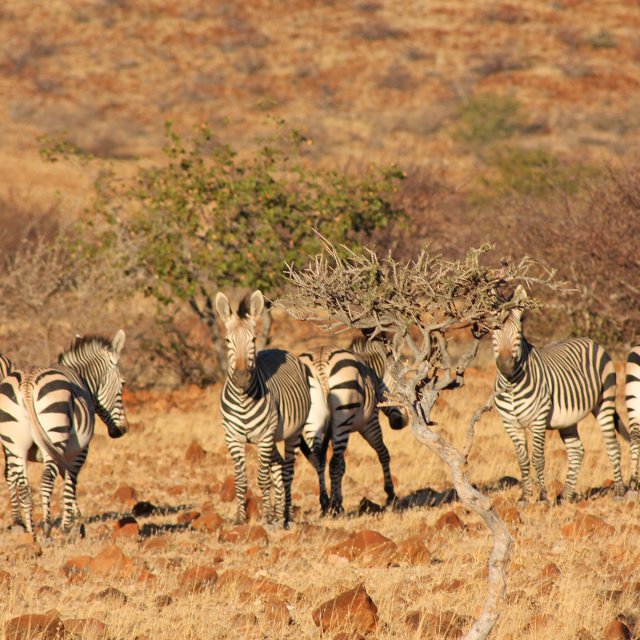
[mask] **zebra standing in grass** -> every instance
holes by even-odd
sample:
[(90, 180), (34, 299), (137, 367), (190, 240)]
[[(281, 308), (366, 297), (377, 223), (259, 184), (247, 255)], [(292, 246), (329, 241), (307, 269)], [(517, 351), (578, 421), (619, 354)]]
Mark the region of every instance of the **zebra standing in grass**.
[(631, 349), (628, 355), (626, 363), (625, 396), (625, 401), (630, 423), (631, 451), (631, 476), (630, 489), (634, 491), (638, 491), (638, 468), (640, 449), (640, 344)]
[[(532, 461), (541, 500), (546, 500), (547, 495), (544, 483), (544, 449), (546, 428), (558, 429), (567, 451), (568, 467), (562, 499), (571, 500), (576, 499), (575, 487), (584, 452), (576, 424), (590, 412), (595, 416), (601, 427), (607, 453), (613, 465), (615, 497), (621, 497), (625, 491), (621, 469), (621, 454), (615, 431), (619, 430), (624, 437), (629, 437), (615, 410), (616, 376), (614, 364), (606, 351), (590, 339), (569, 339), (537, 350), (524, 338), (522, 330), (522, 309), (515, 306), (501, 327), (493, 331), (493, 346), (497, 369), (495, 388), (495, 405), (503, 420), (505, 429), (514, 444), (522, 476), (523, 488), (520, 502), (526, 504), (532, 493), (525, 427), (532, 430)], [(527, 293), (519, 285), (512, 299), (516, 304), (526, 299)]]
[[(245, 499), (247, 487), (245, 456), (245, 444), (257, 444), (259, 459), (258, 481), (263, 497), (263, 517), (266, 522), (282, 522), (286, 529), (290, 520), (291, 488), (296, 449), (300, 445), (301, 431), (309, 413), (310, 401), (307, 372), (301, 362), (292, 354), (284, 350), (272, 349), (256, 352), (256, 323), (264, 308), (264, 300), (261, 291), (254, 291), (250, 297), (248, 307), (243, 301), (237, 314), (231, 311), (228, 298), (220, 291), (216, 296), (215, 307), (225, 326), (228, 361), (228, 370), (221, 396), (221, 412), (226, 443), (234, 464), (237, 511), (236, 522), (246, 521)], [(284, 440), (284, 461), (275, 443)], [(274, 502), (272, 507), (271, 494), (272, 484), (274, 489)]]
[[(313, 375), (310, 380), (312, 403), (312, 409), (303, 431), (303, 437), (308, 447), (315, 453), (319, 467), (320, 491), (320, 502), (323, 513), (328, 510), (335, 514), (343, 512), (342, 481), (346, 468), (344, 454), (351, 432), (359, 432), (375, 451), (382, 467), (384, 479), (384, 489), (387, 495), (387, 506), (393, 502), (395, 495), (390, 469), (390, 454), (384, 442), (378, 416), (378, 402), (382, 400), (385, 388), (382, 381), (382, 376), (386, 367), (386, 357), (383, 352), (384, 346), (358, 342), (355, 347), (360, 353), (335, 347), (318, 347), (302, 354), (300, 358), (309, 368)], [(399, 408), (384, 408), (393, 429), (398, 429), (406, 425)], [(332, 443), (333, 451), (330, 463), (331, 499), (327, 494), (324, 475), (329, 437)]]
[(59, 356), (58, 363), (46, 368), (15, 369), (0, 383), (0, 434), (5, 456), (6, 474), (12, 499), (16, 496), (16, 507), (13, 511), (14, 524), (33, 534), (31, 498), (27, 474), (27, 460), (36, 460), (39, 453), (44, 463), (41, 491), (43, 505), (44, 535), (48, 537), (51, 531), (50, 499), (56, 477), (59, 472), (64, 478), (64, 493), (63, 531), (70, 532), (73, 521), (80, 517), (76, 499), (77, 477), (87, 456), (89, 443), (93, 435), (96, 413), (105, 423), (111, 438), (118, 438), (128, 431), (122, 398), (123, 378), (117, 366), (126, 335), (120, 329), (111, 341), (97, 336), (78, 338), (73, 345)]

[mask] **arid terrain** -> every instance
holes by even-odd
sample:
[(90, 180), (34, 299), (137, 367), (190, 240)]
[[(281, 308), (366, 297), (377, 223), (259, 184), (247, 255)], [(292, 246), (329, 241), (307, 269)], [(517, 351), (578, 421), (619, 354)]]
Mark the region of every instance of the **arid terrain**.
[[(280, 117), (309, 136), (305, 157), (316, 164), (347, 169), (377, 162), (425, 168), (446, 180), (453, 193), (465, 193), (487, 169), (487, 152), (460, 139), (460, 109), (471, 97), (485, 94), (512, 97), (521, 105), (515, 141), (524, 149), (542, 147), (563, 163), (625, 163), (637, 156), (640, 110), (640, 8), (635, 0), (496, 3), (485, 0), (384, 1), (208, 2), (201, 0), (72, 0), (43, 3), (13, 0), (0, 6), (0, 194), (4, 219), (20, 229), (50, 215), (64, 222), (81, 218), (99, 168), (42, 161), (40, 137), (64, 134), (78, 149), (125, 172), (160, 156), (165, 120), (184, 133), (204, 122), (240, 150), (247, 150)], [(489, 538), (482, 522), (454, 499), (447, 467), (413, 438), (410, 428), (384, 432), (399, 500), (394, 510), (371, 514), (384, 500), (381, 471), (373, 451), (356, 435), (346, 452), (345, 517), (320, 518), (315, 473), (300, 455), (293, 487), (295, 515), (290, 531), (260, 526), (255, 451), (249, 451), (250, 528), (235, 529), (231, 461), (225, 448), (219, 413), (220, 385), (166, 390), (135, 379), (142, 330), (135, 326), (140, 308), (97, 307), (69, 320), (45, 348), (55, 354), (76, 331), (95, 330), (111, 335), (122, 322), (128, 338), (121, 366), (130, 388), (125, 399), (132, 431), (120, 440), (111, 441), (100, 423), (79, 483), (79, 501), (86, 523), (86, 537), (65, 539), (57, 526), (48, 542), (10, 530), (9, 493), (2, 482), (0, 588), (5, 638), (47, 637), (135, 639), (336, 638), (394, 639), (459, 637), (479, 614), (486, 585)], [(494, 410), (478, 423), (469, 468), (472, 481), (489, 493), (514, 537), (505, 603), (492, 637), (499, 639), (625, 639), (621, 623), (640, 636), (640, 531), (637, 495), (615, 504), (607, 493), (611, 471), (596, 422), (589, 417), (580, 428), (587, 451), (577, 487), (584, 499), (573, 505), (516, 507), (518, 469), (513, 449)], [(460, 447), (470, 418), (491, 392), (494, 369), (488, 337), (463, 389), (441, 395), (434, 417), (439, 431)], [(324, 341), (346, 346), (346, 336), (322, 336), (317, 329), (280, 317), (273, 334), (273, 346), (299, 351)], [(328, 600), (360, 585), (370, 594), (358, 616), (314, 622), (314, 613)], [(436, 236), (440, 248), (466, 241), (470, 235), (445, 208), (439, 214), (445, 230), (414, 227), (411, 237), (418, 243)], [(546, 484), (558, 494), (566, 469), (566, 454), (557, 433), (548, 433)], [(31, 334), (26, 330), (22, 344), (0, 344), (2, 353), (29, 352)], [(38, 520), (40, 467), (33, 463), (30, 472)], [(630, 476), (628, 443), (622, 443), (625, 482)], [(622, 370), (619, 366), (619, 410), (623, 414)], [(22, 326), (23, 318), (5, 318), (0, 325)], [(53, 497), (59, 515), (59, 482)], [(44, 614), (14, 622), (24, 614)]]

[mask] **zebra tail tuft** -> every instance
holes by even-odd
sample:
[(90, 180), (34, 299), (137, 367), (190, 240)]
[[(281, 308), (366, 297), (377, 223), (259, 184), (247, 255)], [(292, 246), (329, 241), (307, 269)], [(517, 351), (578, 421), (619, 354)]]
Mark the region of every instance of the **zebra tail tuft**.
[(616, 411), (614, 414), (614, 425), (617, 432), (622, 436), (625, 441), (630, 441), (630, 434), (620, 415)]

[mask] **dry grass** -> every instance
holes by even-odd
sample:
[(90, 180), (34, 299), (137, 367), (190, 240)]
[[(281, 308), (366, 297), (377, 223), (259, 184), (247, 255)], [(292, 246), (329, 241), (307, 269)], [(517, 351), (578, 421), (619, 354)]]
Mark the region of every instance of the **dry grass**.
[[(125, 482), (137, 489), (138, 499), (167, 507), (214, 508), (231, 524), (235, 505), (220, 500), (220, 483), (233, 472), (224, 444), (218, 406), (219, 386), (202, 391), (192, 387), (169, 395), (144, 391), (129, 398), (129, 417), (135, 428), (122, 440), (110, 441), (100, 426), (80, 482), (79, 502), (89, 522), (87, 539), (64, 542), (58, 529), (40, 558), (31, 557), (14, 534), (4, 533), (0, 567), (12, 573), (13, 583), (3, 586), (3, 621), (26, 612), (59, 611), (62, 617), (93, 617), (107, 624), (109, 638), (283, 638), (320, 637), (310, 613), (325, 600), (362, 581), (379, 608), (382, 624), (374, 636), (381, 640), (421, 637), (404, 624), (409, 611), (435, 612), (450, 610), (467, 617), (477, 614), (484, 590), (488, 540), (482, 523), (458, 504), (323, 521), (318, 515), (316, 479), (310, 465), (300, 458), (293, 487), (297, 518), (290, 532), (270, 527), (268, 546), (220, 544), (216, 535), (189, 530), (163, 533), (164, 546), (151, 550), (145, 541), (117, 542), (126, 554), (148, 568), (156, 578), (143, 584), (131, 579), (88, 577), (85, 581), (69, 582), (59, 573), (63, 562), (74, 555), (95, 555), (109, 543), (115, 512), (125, 509), (113, 494)], [(640, 579), (636, 502), (614, 503), (606, 496), (572, 505), (552, 507), (531, 506), (519, 512), (521, 522), (509, 525), (515, 541), (509, 573), (508, 601), (493, 638), (574, 638), (582, 626), (599, 638), (604, 626), (620, 612), (637, 610), (637, 594), (630, 586)], [(262, 598), (219, 588), (193, 596), (180, 591), (177, 576), (190, 567), (213, 564), (215, 557), (222, 557), (218, 572), (237, 569), (287, 585), (300, 594), (292, 601), (295, 624), (278, 630), (265, 618)], [(433, 559), (430, 565), (364, 568), (355, 563), (333, 564), (321, 555), (336, 530), (354, 531), (371, 528), (398, 542), (412, 535), (422, 535)], [(400, 497), (430, 486), (439, 491), (451, 486), (446, 468), (407, 431), (385, 433), (392, 456), (392, 469)], [(471, 461), (471, 479), (483, 487), (493, 486), (504, 475), (518, 476), (513, 449), (494, 411), (479, 423)], [(469, 372), (466, 387), (439, 402), (435, 417), (441, 431), (460, 445), (470, 416), (491, 390), (493, 372), (490, 365)], [(372, 450), (356, 435), (349, 445), (344, 489), (346, 510), (354, 514), (362, 497), (383, 503), (382, 475)], [(578, 487), (581, 493), (602, 485), (611, 473), (595, 421), (588, 419), (582, 430), (587, 451)], [(572, 521), (577, 512), (594, 513), (615, 527), (615, 535), (571, 540), (562, 536), (561, 528)], [(566, 458), (559, 438), (552, 432), (547, 443), (547, 482), (563, 479)], [(443, 513), (454, 509), (466, 526), (466, 530), (439, 532), (432, 526)], [(127, 595), (127, 604), (114, 606), (96, 596), (110, 585)], [(186, 462), (186, 449), (195, 438), (208, 453), (203, 463)], [(512, 488), (492, 493), (499, 508), (513, 506), (519, 490)], [(233, 616), (250, 611), (258, 622), (239, 632)], [(175, 524), (176, 513), (139, 519), (140, 524)], [(250, 449), (250, 487), (256, 492), (256, 456)], [(552, 562), (561, 572), (547, 580), (541, 573)], [(173, 602), (162, 608), (153, 604), (159, 595), (171, 595)], [(628, 451), (624, 449), (625, 472), (628, 478)], [(32, 481), (36, 481), (41, 469), (32, 468)], [(8, 504), (7, 491), (2, 485), (2, 499)], [(10, 524), (7, 510), (0, 524)], [(538, 620), (537, 631), (530, 627), (534, 618)], [(102, 513), (105, 521), (94, 521)]]

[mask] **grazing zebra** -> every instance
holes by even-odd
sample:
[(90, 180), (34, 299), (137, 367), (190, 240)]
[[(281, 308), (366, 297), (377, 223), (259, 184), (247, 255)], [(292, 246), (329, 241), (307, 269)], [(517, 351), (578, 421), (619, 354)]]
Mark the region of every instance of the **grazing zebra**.
[(87, 456), (89, 443), (93, 435), (96, 412), (104, 422), (112, 439), (120, 437), (128, 430), (122, 398), (123, 378), (117, 366), (126, 335), (120, 329), (111, 341), (97, 336), (77, 338), (74, 344), (59, 356), (58, 363), (45, 368), (15, 369), (0, 383), (0, 434), (5, 456), (6, 475), (12, 500), (12, 515), (14, 524), (33, 534), (30, 491), (27, 474), (27, 460), (36, 460), (40, 455), (44, 465), (41, 487), (43, 507), (44, 535), (48, 537), (51, 531), (50, 499), (56, 477), (59, 472), (64, 478), (64, 493), (63, 531), (70, 532), (73, 521), (80, 518), (76, 497), (77, 477)]
[(634, 491), (638, 491), (638, 467), (640, 448), (640, 344), (631, 349), (628, 355), (626, 363), (625, 396), (625, 401), (630, 423), (631, 451), (631, 476), (630, 489)]
[[(384, 488), (387, 495), (387, 506), (393, 502), (395, 495), (390, 469), (390, 454), (384, 442), (378, 416), (378, 403), (384, 395), (384, 386), (377, 372), (383, 373), (387, 360), (376, 347), (358, 344), (359, 355), (348, 349), (333, 347), (318, 347), (301, 354), (300, 358), (313, 374), (310, 380), (312, 403), (312, 409), (303, 431), (303, 437), (308, 447), (315, 453), (319, 467), (320, 491), (320, 502), (323, 513), (328, 510), (335, 514), (343, 512), (342, 481), (346, 468), (344, 454), (351, 432), (359, 432), (375, 451), (382, 467), (384, 479)], [(330, 463), (331, 499), (327, 494), (324, 475), (328, 438), (332, 441), (333, 451)], [(385, 408), (393, 428), (402, 428), (404, 417), (398, 408)]]
[[(513, 308), (501, 328), (493, 330), (493, 346), (497, 369), (495, 404), (503, 420), (505, 429), (514, 444), (522, 477), (523, 489), (520, 502), (526, 504), (532, 493), (525, 427), (532, 430), (532, 461), (541, 500), (546, 500), (547, 495), (544, 483), (544, 446), (546, 429), (558, 429), (567, 451), (568, 469), (562, 497), (566, 500), (576, 499), (575, 487), (584, 452), (576, 424), (590, 412), (595, 416), (601, 427), (607, 453), (613, 465), (615, 497), (624, 496), (620, 448), (615, 433), (618, 429), (624, 437), (628, 435), (615, 410), (616, 376), (614, 364), (606, 351), (591, 340), (585, 338), (571, 339), (537, 349), (524, 338), (522, 330), (522, 309)], [(526, 298), (526, 293), (520, 285), (512, 298), (516, 303)]]
[[(264, 307), (264, 300), (261, 291), (253, 291), (247, 306), (243, 301), (237, 313), (231, 311), (228, 298), (220, 291), (216, 296), (215, 307), (225, 326), (228, 361), (228, 370), (221, 396), (221, 412), (226, 443), (234, 464), (237, 512), (236, 522), (246, 521), (245, 499), (247, 487), (245, 456), (245, 444), (257, 444), (259, 459), (258, 481), (263, 497), (263, 518), (268, 523), (281, 521), (286, 529), (290, 520), (291, 488), (296, 449), (300, 445), (301, 431), (309, 413), (310, 401), (307, 372), (301, 362), (292, 354), (284, 350), (272, 349), (256, 352), (256, 323)], [(284, 440), (284, 461), (275, 443)], [(273, 506), (271, 498), (272, 484), (274, 489)]]
[(2, 354), (0, 354), (0, 381), (14, 369), (14, 365), (10, 359)]

